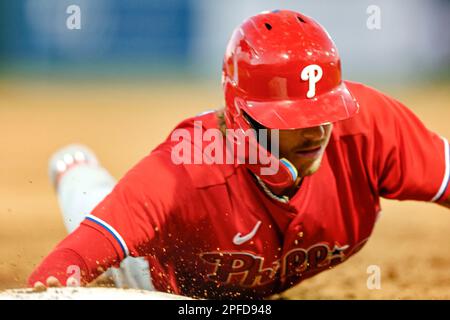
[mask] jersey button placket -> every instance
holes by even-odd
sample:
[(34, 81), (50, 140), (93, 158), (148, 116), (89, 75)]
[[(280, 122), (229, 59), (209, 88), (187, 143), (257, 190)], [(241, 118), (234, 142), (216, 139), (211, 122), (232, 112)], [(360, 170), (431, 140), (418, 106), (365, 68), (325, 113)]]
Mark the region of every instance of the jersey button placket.
[[(288, 229), (285, 241), (283, 248), (283, 251), (282, 256), (286, 255), (290, 250), (301, 247), (302, 244), (304, 239), (305, 235), (303, 224), (304, 223), (300, 222), (296, 225), (289, 228)], [(287, 288), (287, 282), (288, 278), (284, 278), (280, 279), (280, 284), (281, 288)]]
[(296, 236), (294, 241), (294, 245), (297, 246), (297, 245), (302, 243), (304, 238), (304, 232), (303, 223), (299, 223), (296, 227), (295, 225), (295, 232)]
[(305, 236), (305, 234), (302, 221), (293, 226), (289, 228), (288, 228), (284, 243), (283, 250), (283, 254), (287, 253), (288, 251), (298, 247), (298, 246), (302, 244)]

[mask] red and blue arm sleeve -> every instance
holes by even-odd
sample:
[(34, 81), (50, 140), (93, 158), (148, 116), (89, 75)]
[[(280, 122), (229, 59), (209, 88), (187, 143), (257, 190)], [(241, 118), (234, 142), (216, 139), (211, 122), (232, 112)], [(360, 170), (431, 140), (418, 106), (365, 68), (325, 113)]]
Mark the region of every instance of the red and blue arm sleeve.
[(153, 248), (161, 246), (168, 226), (171, 222), (175, 212), (182, 201), (183, 195), (189, 192), (189, 179), (185, 179), (186, 175), (184, 167), (175, 165), (171, 163), (170, 153), (156, 150), (150, 155), (142, 160), (121, 179), (113, 190), (93, 211), (82, 223), (99, 231), (114, 245), (115, 250), (119, 253), (121, 260), (128, 256), (145, 256), (153, 253)]
[(188, 180), (183, 178), (184, 168), (172, 165), (170, 161), (170, 153), (157, 151), (144, 158), (121, 179), (113, 190), (86, 218), (76, 230), (60, 243), (32, 274), (29, 281), (30, 286), (39, 281), (45, 283), (45, 279), (50, 275), (56, 276), (63, 284), (67, 279), (66, 269), (71, 265), (79, 266), (82, 272), (82, 283), (87, 283), (91, 281), (103, 271), (129, 256), (142, 256), (151, 255), (163, 245), (164, 234), (170, 218), (181, 198), (184, 190), (189, 190)]

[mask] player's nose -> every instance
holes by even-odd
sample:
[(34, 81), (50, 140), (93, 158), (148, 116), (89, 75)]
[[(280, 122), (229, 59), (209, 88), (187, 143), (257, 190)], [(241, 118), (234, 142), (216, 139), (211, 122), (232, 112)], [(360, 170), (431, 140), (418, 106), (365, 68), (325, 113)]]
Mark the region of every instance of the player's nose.
[(325, 128), (322, 124), (322, 126), (313, 127), (309, 128), (305, 128), (300, 130), (300, 133), (303, 139), (307, 140), (311, 140), (318, 141), (324, 139), (326, 132)]

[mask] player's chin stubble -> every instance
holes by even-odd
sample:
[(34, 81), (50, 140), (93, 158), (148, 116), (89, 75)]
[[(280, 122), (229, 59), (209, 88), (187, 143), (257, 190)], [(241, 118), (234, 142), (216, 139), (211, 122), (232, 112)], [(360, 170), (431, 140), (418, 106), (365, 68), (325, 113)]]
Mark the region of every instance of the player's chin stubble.
[(303, 177), (312, 175), (313, 174), (317, 172), (321, 165), (323, 157), (323, 155), (319, 158), (315, 160), (311, 163), (304, 166), (305, 167), (297, 168), (298, 172), (299, 170), (299, 175)]
[[(321, 129), (317, 128), (307, 129), (308, 131), (301, 129), (293, 131), (280, 131), (280, 157), (288, 159), (296, 168), (301, 177), (309, 176), (317, 172), (321, 165), (323, 157), (331, 136), (332, 128), (332, 124), (323, 125)], [(321, 145), (321, 151), (316, 157), (305, 157), (296, 151), (299, 147), (300, 144), (300, 149), (307, 149)], [(301, 136), (303, 132), (308, 137)]]

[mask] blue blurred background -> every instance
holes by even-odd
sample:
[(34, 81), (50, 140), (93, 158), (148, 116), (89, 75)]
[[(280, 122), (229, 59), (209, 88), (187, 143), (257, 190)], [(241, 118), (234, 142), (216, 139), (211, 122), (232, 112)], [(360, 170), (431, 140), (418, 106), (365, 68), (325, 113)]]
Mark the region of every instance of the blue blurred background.
[[(355, 80), (379, 82), (419, 81), (424, 78), (448, 76), (450, 51), (450, 0), (380, 0), (376, 1), (358, 0), (343, 0), (339, 1), (323, 0), (306, 1), (242, 0), (213, 1), (209, 0), (134, 0), (130, 1), (108, 0), (26, 0), (12, 1), (2, 0), (0, 11), (0, 45), (2, 72), (28, 73), (47, 75), (70, 71), (72, 75), (136, 75), (155, 77), (180, 74), (219, 79), (222, 58), (226, 43), (233, 29), (247, 17), (264, 10), (283, 8), (298, 10), (314, 18), (325, 26), (337, 44), (342, 57), (345, 77)], [(78, 5), (81, 10), (81, 30), (70, 30), (65, 26), (69, 14), (65, 12), (69, 5)], [(378, 5), (381, 10), (381, 30), (369, 30), (365, 25), (369, 15), (366, 11), (369, 5)]]

